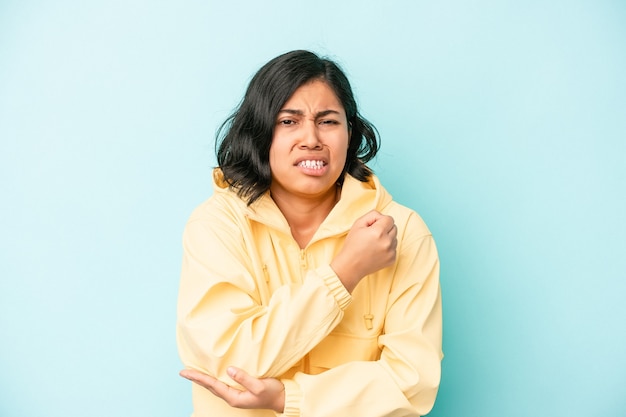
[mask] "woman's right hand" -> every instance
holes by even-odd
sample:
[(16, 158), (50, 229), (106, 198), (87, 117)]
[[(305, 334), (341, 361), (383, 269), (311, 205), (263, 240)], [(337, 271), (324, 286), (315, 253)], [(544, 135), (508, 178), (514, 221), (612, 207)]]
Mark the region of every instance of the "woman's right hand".
[(396, 258), (397, 236), (397, 228), (392, 217), (382, 214), (377, 211), (371, 211), (355, 221), (348, 234), (342, 248), (330, 265), (350, 294), (363, 277), (381, 269), (392, 265)]

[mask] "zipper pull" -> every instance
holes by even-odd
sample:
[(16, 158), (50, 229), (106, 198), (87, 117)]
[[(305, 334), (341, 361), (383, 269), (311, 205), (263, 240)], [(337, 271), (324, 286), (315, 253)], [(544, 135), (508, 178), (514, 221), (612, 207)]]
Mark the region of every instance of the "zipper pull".
[(371, 330), (373, 327), (373, 323), (374, 315), (370, 314), (366, 314), (363, 316), (365, 323), (365, 327), (366, 325), (367, 330)]
[(267, 269), (267, 265), (265, 263), (262, 268), (263, 270), (264, 276), (266, 283), (269, 283), (269, 274)]

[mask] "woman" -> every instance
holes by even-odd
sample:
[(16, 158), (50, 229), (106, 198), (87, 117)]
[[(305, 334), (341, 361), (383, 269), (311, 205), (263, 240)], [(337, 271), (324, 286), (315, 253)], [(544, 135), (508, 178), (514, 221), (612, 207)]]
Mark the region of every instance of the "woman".
[(441, 341), (441, 305), (438, 257), (433, 238), (418, 214), (394, 202), (365, 163), (375, 156), (379, 147), (374, 128), (359, 115), (349, 82), (337, 64), (307, 51), (292, 51), (273, 59), (261, 68), (253, 78), (240, 105), (221, 130), (213, 196), (194, 211), (184, 232), (184, 255), (179, 296), (177, 337), (180, 355), (186, 368), (181, 375), (193, 381), (194, 416), (369, 416), (422, 416), (432, 408), (440, 381)]

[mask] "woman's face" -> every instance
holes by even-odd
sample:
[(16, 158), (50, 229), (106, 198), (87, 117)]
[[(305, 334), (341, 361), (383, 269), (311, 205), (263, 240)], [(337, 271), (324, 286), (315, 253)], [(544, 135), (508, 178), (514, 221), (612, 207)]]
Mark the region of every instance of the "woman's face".
[(336, 183), (345, 166), (349, 139), (349, 130), (344, 108), (332, 89), (323, 81), (315, 80), (299, 87), (283, 106), (277, 117), (269, 157), (272, 180), (270, 188), (272, 194), (286, 199), (293, 196), (316, 199), (323, 199), (335, 194)]

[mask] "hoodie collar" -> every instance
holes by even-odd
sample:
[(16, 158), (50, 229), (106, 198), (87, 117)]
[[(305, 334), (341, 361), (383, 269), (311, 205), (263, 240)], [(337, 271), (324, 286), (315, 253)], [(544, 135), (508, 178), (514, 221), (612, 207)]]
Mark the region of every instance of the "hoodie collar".
[[(367, 182), (361, 182), (350, 175), (346, 174), (341, 193), (340, 199), (320, 226), (313, 237), (311, 243), (324, 238), (347, 233), (352, 226), (355, 220), (372, 210), (382, 211), (392, 200), (391, 196), (381, 185), (377, 177), (372, 174)], [(232, 190), (228, 186), (220, 169), (216, 168), (213, 173), (215, 193), (225, 193), (236, 199), (237, 203), (249, 219), (264, 224), (269, 227), (290, 234), (290, 229), (286, 220), (271, 197), (269, 191), (262, 195), (259, 199), (249, 206)]]

